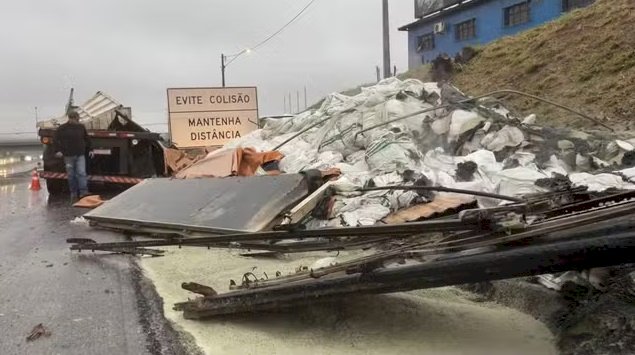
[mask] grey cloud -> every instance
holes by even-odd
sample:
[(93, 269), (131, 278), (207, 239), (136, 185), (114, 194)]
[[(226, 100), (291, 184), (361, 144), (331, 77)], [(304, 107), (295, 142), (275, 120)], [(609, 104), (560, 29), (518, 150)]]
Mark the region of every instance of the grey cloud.
[[(132, 108), (139, 122), (166, 122), (165, 88), (177, 86), (220, 86), (220, 53), (236, 52), (253, 45), (288, 21), (307, 2), (298, 0), (184, 0), (180, 1), (130, 0), (93, 1), (81, 0), (24, 0), (0, 5), (0, 132), (33, 130), (33, 107), (37, 105), (42, 118), (60, 115), (71, 85), (76, 88), (76, 100), (82, 102), (100, 89), (106, 92)], [(284, 32), (260, 49), (242, 57), (230, 65), (227, 72), (228, 85), (258, 85), (262, 115), (281, 113), (285, 94), (307, 87), (310, 103), (329, 93), (375, 80), (374, 66), (381, 64), (381, 0), (318, 0), (308, 12)], [(402, 70), (406, 69), (406, 36), (395, 29), (413, 19), (413, 0), (391, 0), (392, 53), (395, 64)]]

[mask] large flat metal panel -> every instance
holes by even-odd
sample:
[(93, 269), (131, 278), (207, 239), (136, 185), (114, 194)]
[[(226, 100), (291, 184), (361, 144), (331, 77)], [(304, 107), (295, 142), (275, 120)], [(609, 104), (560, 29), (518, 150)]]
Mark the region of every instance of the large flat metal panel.
[(308, 187), (303, 175), (297, 174), (274, 176), (191, 179), (148, 179), (121, 194), (94, 210), (86, 214), (85, 218), (92, 221), (181, 230), (198, 231), (213, 233), (255, 232), (267, 227), (279, 214), (305, 197), (308, 193)]

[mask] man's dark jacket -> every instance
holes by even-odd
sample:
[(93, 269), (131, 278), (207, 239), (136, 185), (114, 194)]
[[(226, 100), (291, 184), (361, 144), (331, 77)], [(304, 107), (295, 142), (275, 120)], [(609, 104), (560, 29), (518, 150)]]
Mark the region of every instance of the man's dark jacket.
[(61, 152), (65, 157), (70, 156), (83, 156), (90, 148), (90, 143), (86, 128), (81, 123), (73, 123), (67, 122), (58, 127), (54, 137), (54, 141), (56, 152)]

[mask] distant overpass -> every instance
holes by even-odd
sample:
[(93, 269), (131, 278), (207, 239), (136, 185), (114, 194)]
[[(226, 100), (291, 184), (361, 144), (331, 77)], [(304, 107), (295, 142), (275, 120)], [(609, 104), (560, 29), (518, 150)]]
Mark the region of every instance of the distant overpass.
[(36, 147), (41, 145), (40, 141), (39, 140), (35, 138), (31, 139), (21, 139), (17, 140), (13, 139), (9, 140), (7, 139), (2, 139), (0, 136), (0, 147)]

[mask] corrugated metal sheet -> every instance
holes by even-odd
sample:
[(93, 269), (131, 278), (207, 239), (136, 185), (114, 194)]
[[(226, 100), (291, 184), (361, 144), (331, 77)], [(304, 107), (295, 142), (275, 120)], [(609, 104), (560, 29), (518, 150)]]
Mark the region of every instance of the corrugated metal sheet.
[[(131, 117), (131, 112), (130, 108), (124, 108), (122, 104), (103, 92), (99, 91), (92, 97), (83, 104), (76, 108), (80, 116), (80, 122), (85, 125), (87, 129), (106, 130), (116, 117), (115, 109), (118, 109), (129, 117)], [(65, 115), (46, 121), (42, 121), (38, 123), (38, 128), (54, 128), (66, 122), (68, 117)]]
[(77, 109), (80, 115), (80, 120), (84, 120), (98, 117), (103, 114), (123, 105), (108, 95), (100, 91), (98, 91), (92, 98), (87, 101)]

